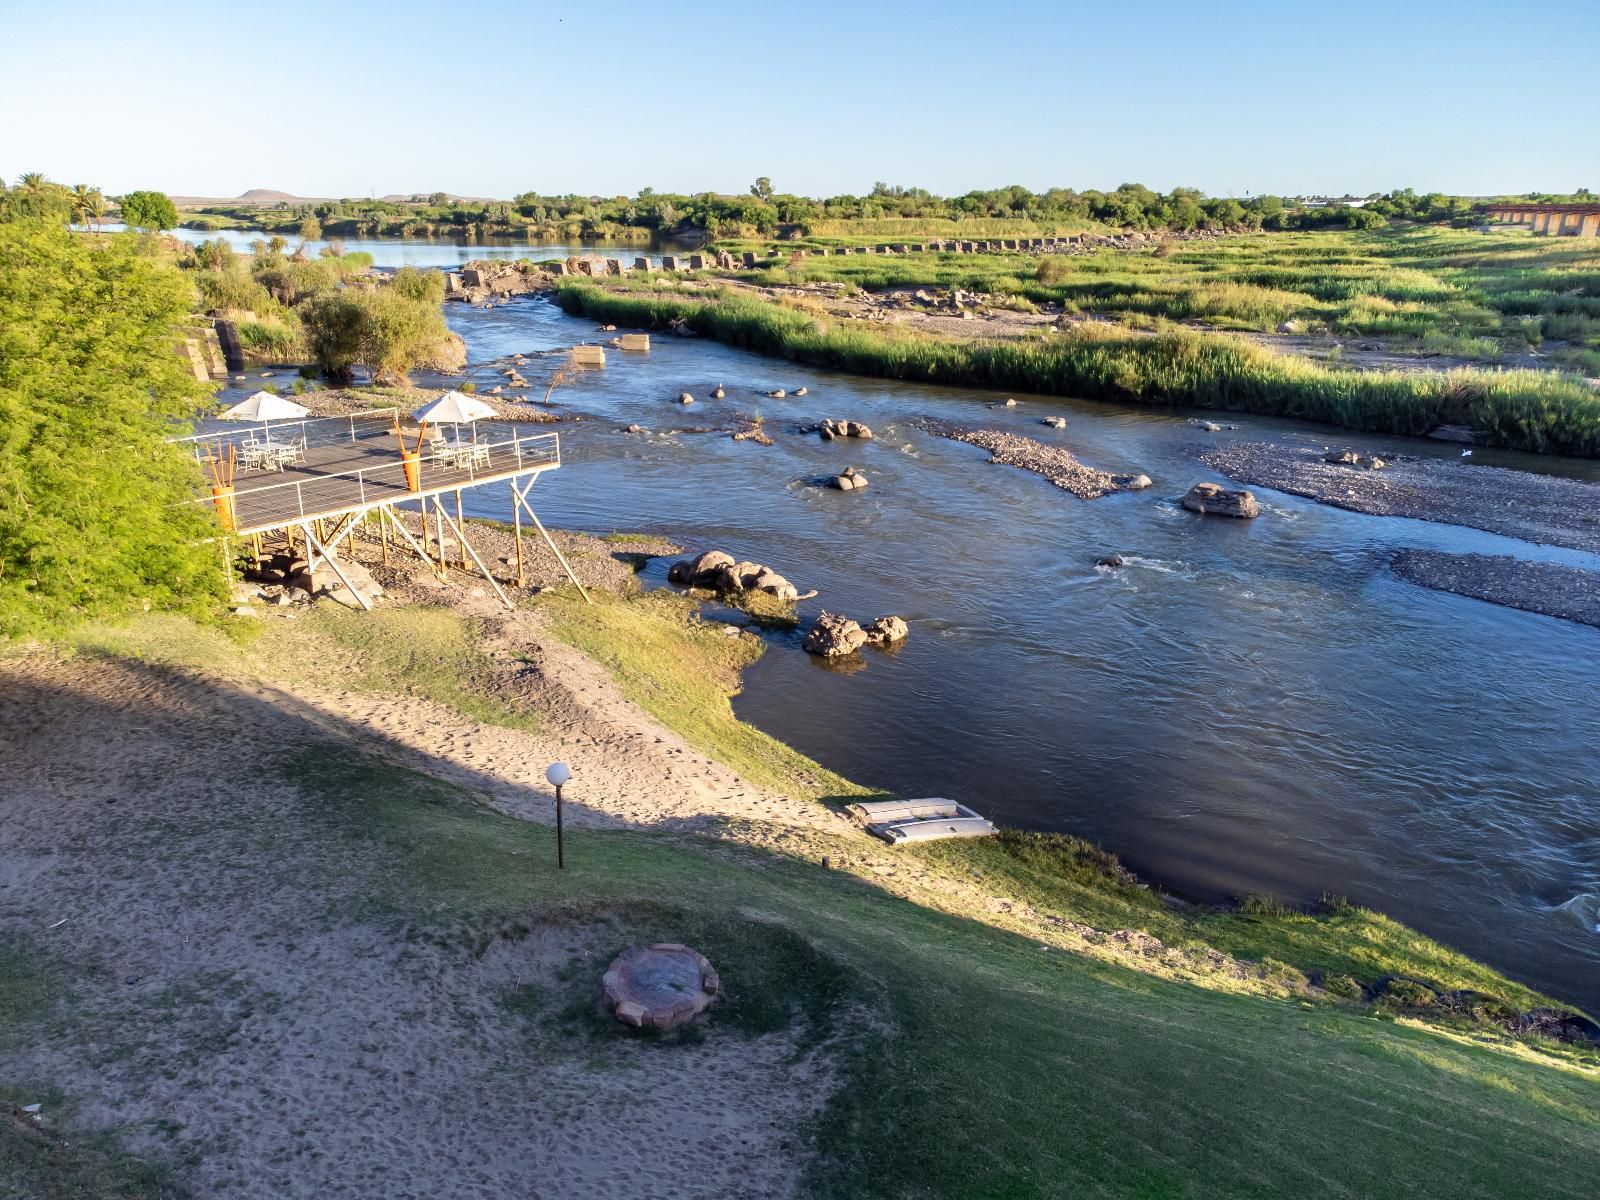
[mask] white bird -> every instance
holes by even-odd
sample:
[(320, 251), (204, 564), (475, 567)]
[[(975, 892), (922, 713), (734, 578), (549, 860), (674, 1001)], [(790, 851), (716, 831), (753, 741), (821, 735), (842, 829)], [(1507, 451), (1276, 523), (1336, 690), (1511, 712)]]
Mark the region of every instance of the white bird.
[(1471, 449), (1464, 449), (1461, 453), (1461, 457), (1471, 457), (1473, 453)]

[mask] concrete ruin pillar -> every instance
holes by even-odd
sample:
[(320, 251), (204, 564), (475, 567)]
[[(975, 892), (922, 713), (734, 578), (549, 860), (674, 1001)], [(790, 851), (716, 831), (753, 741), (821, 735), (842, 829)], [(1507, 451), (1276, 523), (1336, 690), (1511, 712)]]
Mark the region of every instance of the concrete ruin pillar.
[(679, 269), (679, 262), (677, 256), (663, 255), (661, 261), (663, 271), (675, 271)]
[(1600, 212), (1590, 212), (1582, 214), (1576, 236), (1583, 237), (1600, 237)]
[(623, 273), (623, 262), (619, 259), (609, 257), (606, 261), (606, 272), (608, 276), (621, 276)]
[(634, 265), (634, 270), (641, 272), (648, 273), (653, 269), (649, 257), (636, 257)]
[(743, 264), (746, 269), (757, 267), (757, 255), (753, 252), (744, 252), (743, 256)]

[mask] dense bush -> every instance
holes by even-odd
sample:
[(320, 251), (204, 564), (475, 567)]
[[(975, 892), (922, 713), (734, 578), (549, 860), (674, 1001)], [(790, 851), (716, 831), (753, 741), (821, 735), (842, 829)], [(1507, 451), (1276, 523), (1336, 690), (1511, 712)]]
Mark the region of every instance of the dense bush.
[(193, 504), (203, 481), (189, 451), (164, 440), (196, 417), (210, 397), (171, 349), (194, 298), (190, 284), (177, 269), (142, 251), (141, 239), (119, 236), (100, 246), (53, 223), (0, 220), (0, 636), (34, 635), (84, 617), (116, 615), (146, 606), (202, 612), (224, 593), (219, 547), (205, 543), (217, 530), (210, 506)]

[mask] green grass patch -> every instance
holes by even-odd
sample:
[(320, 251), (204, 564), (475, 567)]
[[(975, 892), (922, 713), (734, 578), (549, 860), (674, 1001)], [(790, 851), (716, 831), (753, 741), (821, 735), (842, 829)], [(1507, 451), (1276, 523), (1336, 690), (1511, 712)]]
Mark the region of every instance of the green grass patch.
[(359, 671), (345, 682), (360, 689), (387, 695), (408, 694), (452, 708), (473, 720), (533, 732), (541, 726), (537, 715), (499, 699), (481, 686), (494, 667), (478, 646), (478, 626), (447, 609), (416, 606), (381, 608), (368, 613), (319, 604), (303, 619), (309, 631), (330, 638), (337, 646), (359, 656)]
[(549, 614), (551, 632), (610, 669), (627, 696), (703, 752), (760, 785), (810, 798), (863, 795), (866, 790), (825, 769), (777, 740), (737, 720), (729, 699), (739, 691), (739, 672), (759, 658), (763, 644), (751, 635), (728, 636), (723, 625), (700, 621), (696, 603), (672, 592), (654, 591), (627, 598), (592, 592), (595, 603), (587, 606), (574, 593), (546, 592), (535, 602)]

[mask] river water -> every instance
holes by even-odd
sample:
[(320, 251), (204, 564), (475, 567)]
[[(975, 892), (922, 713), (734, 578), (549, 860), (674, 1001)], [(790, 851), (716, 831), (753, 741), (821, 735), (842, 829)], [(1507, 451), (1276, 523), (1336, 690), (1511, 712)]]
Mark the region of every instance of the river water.
[[(536, 261), (575, 254), (619, 258), (631, 264), (635, 257), (649, 255), (658, 266), (660, 249), (645, 244), (537, 242), (522, 238), (487, 236), (477, 240), (432, 238), (334, 238), (346, 253), (365, 252), (373, 256), (373, 266), (387, 269), (405, 266), (451, 269), (475, 260), (527, 258)], [(177, 228), (168, 235), (191, 246), (209, 240), (223, 240), (239, 253), (250, 254), (252, 242), (273, 236), (257, 230), (233, 229), (209, 230)], [(325, 239), (305, 241), (306, 255), (315, 258), (330, 242)], [(126, 226), (112, 222), (102, 227), (107, 233), (125, 232)], [(302, 244), (298, 236), (285, 235), (291, 251)], [(666, 253), (676, 252), (669, 246)]]
[[(656, 338), (648, 355), (608, 351), (609, 363), (556, 395), (580, 419), (561, 426), (565, 465), (536, 486), (532, 498), (546, 523), (594, 532), (644, 530), (769, 564), (819, 599), (800, 604), (802, 619), (825, 607), (863, 620), (893, 612), (910, 620), (911, 638), (897, 654), (866, 652), (857, 671), (826, 669), (786, 633), (748, 674), (737, 714), (857, 782), (910, 796), (947, 795), (1009, 825), (1074, 833), (1115, 850), (1136, 873), (1205, 901), (1259, 891), (1302, 903), (1329, 891), (1376, 908), (1572, 1002), (1600, 1008), (1600, 801), (1594, 776), (1600, 733), (1600, 630), (1423, 589), (1397, 580), (1385, 564), (1399, 546), (1517, 554), (1600, 567), (1594, 558), (1452, 527), (1350, 513), (1258, 488), (1265, 512), (1253, 523), (1195, 516), (1176, 502), (1195, 480), (1218, 479), (1195, 455), (1220, 439), (1266, 439), (1456, 456), (1458, 449), (1403, 439), (1367, 438), (1288, 421), (1241, 417), (1239, 431), (1204, 435), (1179, 412), (1021, 395), (1016, 409), (989, 409), (1006, 394), (869, 379), (808, 369), (697, 339)], [(1028, 473), (987, 463), (987, 452), (913, 429), (916, 414), (1005, 428), (1065, 445), (1097, 468), (1149, 473), (1154, 488), (1084, 503)], [(446, 306), (473, 362), (600, 338), (593, 325), (532, 297), (488, 310)], [(771, 448), (707, 433), (625, 434), (621, 426), (727, 425), (737, 412), (762, 414), (777, 442)], [(794, 428), (827, 416), (865, 420), (878, 434), (870, 443), (825, 443)], [(871, 477), (868, 491), (846, 494), (805, 485), (850, 463)], [(1600, 480), (1600, 463), (1539, 459), (1537, 467)], [(505, 495), (472, 495), (480, 515), (509, 518)], [(1528, 459), (1479, 449), (1473, 463), (1533, 465)], [(803, 385), (809, 396), (775, 401), (757, 393)], [(1122, 571), (1094, 567), (1107, 551), (1127, 557)], [(1042, 426), (1043, 414), (1066, 415), (1065, 431)], [(665, 562), (647, 569), (647, 583), (664, 585)], [(700, 399), (687, 410), (673, 401), (685, 389)]]

